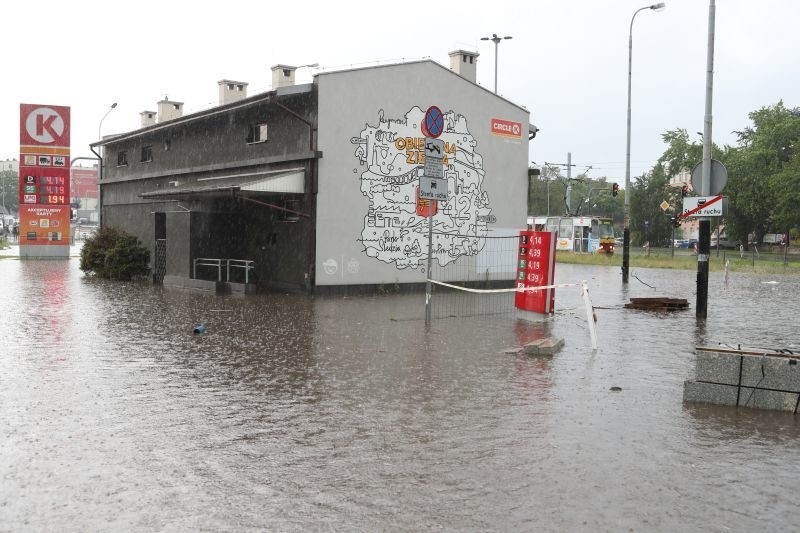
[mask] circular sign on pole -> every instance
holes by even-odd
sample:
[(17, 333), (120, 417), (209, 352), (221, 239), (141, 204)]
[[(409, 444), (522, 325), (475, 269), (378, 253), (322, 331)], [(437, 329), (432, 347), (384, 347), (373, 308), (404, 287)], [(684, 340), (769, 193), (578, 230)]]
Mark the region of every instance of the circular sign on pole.
[(436, 106), (430, 106), (426, 112), (421, 127), (423, 134), (427, 137), (437, 138), (444, 132), (444, 119), (442, 111)]
[[(719, 160), (711, 159), (710, 188), (709, 195), (719, 195), (727, 183), (728, 176), (726, 167)], [(702, 189), (702, 162), (696, 165), (692, 171), (691, 177), (691, 181), (693, 189), (698, 194)]]

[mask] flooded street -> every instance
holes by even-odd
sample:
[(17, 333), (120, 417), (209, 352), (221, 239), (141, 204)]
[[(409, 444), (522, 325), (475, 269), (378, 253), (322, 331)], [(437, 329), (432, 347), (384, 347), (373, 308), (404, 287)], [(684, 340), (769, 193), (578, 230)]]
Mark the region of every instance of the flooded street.
[[(727, 288), (718, 272), (710, 276), (708, 320), (699, 326), (695, 317), (695, 272), (632, 269), (629, 287), (622, 288), (619, 269), (558, 264), (557, 283), (587, 282), (598, 319), (598, 351), (592, 353), (583, 302), (575, 288), (557, 292), (555, 319), (533, 324), (506, 314), (440, 319), (424, 327), (424, 294), (345, 297), (283, 295), (229, 296), (86, 278), (74, 258), (68, 261), (0, 260), (3, 348), (0, 357), (0, 531), (251, 531), (477, 530), (482, 531), (787, 531), (800, 529), (796, 490), (800, 473), (800, 425), (791, 413), (682, 404), (683, 381), (694, 376), (694, 345), (726, 343), (800, 350), (797, 323), (800, 278), (731, 273)], [(689, 299), (690, 310), (666, 315), (621, 309), (630, 297), (656, 295)], [(565, 338), (565, 348), (550, 359), (503, 353), (547, 334)], [(202, 322), (208, 333), (194, 336), (192, 328)]]

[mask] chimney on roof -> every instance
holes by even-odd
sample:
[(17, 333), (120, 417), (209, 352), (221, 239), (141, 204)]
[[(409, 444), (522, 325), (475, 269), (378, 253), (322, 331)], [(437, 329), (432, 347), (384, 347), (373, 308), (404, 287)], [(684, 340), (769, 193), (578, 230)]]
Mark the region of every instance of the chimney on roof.
[(241, 100), (247, 97), (247, 89), (248, 83), (229, 80), (218, 80), (219, 94), (219, 105), (222, 105)]
[(160, 123), (179, 118), (182, 116), (183, 110), (183, 103), (169, 100), (166, 95), (165, 98), (157, 103), (158, 107), (158, 122)]
[(280, 87), (289, 86), (293, 86), (295, 81), (295, 72), (297, 67), (279, 64), (271, 67), (272, 75), (272, 89), (275, 90)]
[(450, 61), (450, 69), (464, 78), (473, 83), (476, 83), (476, 72), (478, 53), (464, 50), (457, 50), (449, 53)]
[(142, 128), (156, 124), (156, 111), (144, 111), (140, 113), (141, 123)]

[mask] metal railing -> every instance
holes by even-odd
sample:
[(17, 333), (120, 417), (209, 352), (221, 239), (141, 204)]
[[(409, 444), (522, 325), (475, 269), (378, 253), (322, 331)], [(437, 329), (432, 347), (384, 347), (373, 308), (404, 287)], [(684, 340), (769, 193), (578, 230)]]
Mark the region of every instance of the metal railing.
[(245, 280), (245, 284), (249, 283), (249, 272), (254, 269), (254, 261), (250, 260), (222, 258), (195, 258), (193, 264), (193, 279), (197, 279), (197, 267), (215, 267), (217, 270), (217, 282), (223, 281), (222, 276), (224, 266), (225, 278), (226, 283), (231, 281), (231, 268), (244, 270)]

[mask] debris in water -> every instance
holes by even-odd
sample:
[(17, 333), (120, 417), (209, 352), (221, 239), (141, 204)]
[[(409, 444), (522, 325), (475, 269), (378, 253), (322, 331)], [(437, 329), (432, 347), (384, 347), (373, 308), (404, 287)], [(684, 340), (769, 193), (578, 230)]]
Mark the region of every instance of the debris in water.
[(201, 321), (201, 323), (194, 327), (193, 332), (195, 334), (202, 334), (206, 332), (206, 328), (204, 324)]
[(685, 309), (689, 307), (688, 301), (685, 299), (672, 298), (666, 297), (654, 297), (650, 298), (631, 298), (629, 303), (624, 305), (625, 308), (632, 309), (667, 311), (671, 311)]
[(616, 392), (622, 391), (622, 388), (618, 386), (613, 386), (609, 388), (611, 389), (609, 390)]

